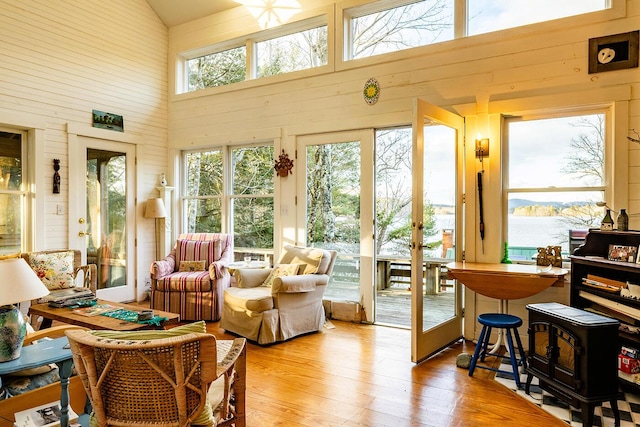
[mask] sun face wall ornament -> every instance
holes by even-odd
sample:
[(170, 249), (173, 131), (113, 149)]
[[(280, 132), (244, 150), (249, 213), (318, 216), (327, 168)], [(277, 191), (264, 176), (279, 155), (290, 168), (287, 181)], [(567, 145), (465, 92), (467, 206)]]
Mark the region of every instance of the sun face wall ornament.
[(293, 160), (289, 159), (283, 148), (282, 153), (279, 157), (279, 159), (275, 161), (274, 169), (275, 169), (279, 177), (286, 177), (291, 171), (293, 167)]
[(378, 81), (374, 78), (369, 78), (365, 83), (363, 90), (363, 95), (364, 99), (367, 104), (371, 105), (375, 104), (378, 100), (380, 93), (380, 89)]

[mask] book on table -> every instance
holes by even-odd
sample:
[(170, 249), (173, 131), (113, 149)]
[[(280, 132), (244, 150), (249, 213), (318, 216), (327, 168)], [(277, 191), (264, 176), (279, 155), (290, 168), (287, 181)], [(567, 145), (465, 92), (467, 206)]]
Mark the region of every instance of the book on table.
[(96, 305), (85, 307), (78, 308), (73, 310), (73, 313), (85, 316), (95, 316), (114, 311), (121, 307), (114, 306), (109, 304), (96, 304)]
[(94, 294), (89, 288), (79, 287), (71, 287), (73, 288), (58, 289), (52, 291), (47, 295), (38, 299), (38, 303), (64, 303), (65, 301), (72, 300), (87, 298), (95, 298)]
[[(55, 427), (60, 426), (61, 411), (60, 402), (52, 402), (47, 404), (27, 409), (27, 410), (14, 413), (15, 421), (14, 426), (21, 427)], [(68, 412), (70, 424), (78, 421), (78, 416), (69, 405), (69, 412)]]

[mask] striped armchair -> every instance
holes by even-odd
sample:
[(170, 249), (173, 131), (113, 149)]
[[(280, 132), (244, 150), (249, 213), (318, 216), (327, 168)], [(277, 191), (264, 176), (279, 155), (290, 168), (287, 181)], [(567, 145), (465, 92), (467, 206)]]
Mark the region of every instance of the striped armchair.
[(151, 285), (150, 308), (176, 313), (180, 314), (181, 320), (205, 320), (216, 321), (220, 319), (222, 308), (224, 290), (230, 286), (230, 276), (227, 266), (233, 260), (233, 240), (231, 235), (215, 233), (189, 233), (179, 235), (176, 244), (170, 254), (163, 259), (152, 263), (150, 271)]

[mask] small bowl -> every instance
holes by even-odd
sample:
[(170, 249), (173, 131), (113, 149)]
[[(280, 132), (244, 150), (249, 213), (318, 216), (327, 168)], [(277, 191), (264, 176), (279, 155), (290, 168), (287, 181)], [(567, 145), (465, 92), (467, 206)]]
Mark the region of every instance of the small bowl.
[(138, 313), (138, 320), (142, 320), (141, 321), (145, 320), (149, 320), (153, 318), (153, 311), (151, 310), (144, 310)]

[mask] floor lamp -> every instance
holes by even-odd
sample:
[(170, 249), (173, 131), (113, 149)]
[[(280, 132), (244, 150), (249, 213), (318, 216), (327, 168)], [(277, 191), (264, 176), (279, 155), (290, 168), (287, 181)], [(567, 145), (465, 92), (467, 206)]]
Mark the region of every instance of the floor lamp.
[(158, 228), (158, 219), (166, 218), (167, 214), (162, 198), (153, 198), (146, 201), (145, 218), (151, 218), (155, 219), (155, 229), (156, 251), (156, 260), (160, 259), (164, 256), (160, 251), (160, 234)]

